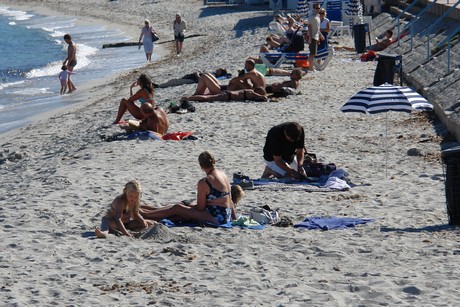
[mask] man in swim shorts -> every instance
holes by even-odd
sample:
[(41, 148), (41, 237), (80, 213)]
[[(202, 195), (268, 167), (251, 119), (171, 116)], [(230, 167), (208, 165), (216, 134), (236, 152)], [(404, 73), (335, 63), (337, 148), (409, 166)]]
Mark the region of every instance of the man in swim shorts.
[[(73, 72), (74, 67), (77, 65), (77, 61), (76, 56), (77, 47), (75, 43), (73, 42), (70, 34), (65, 34), (64, 37), (64, 41), (69, 45), (68, 47), (67, 58), (64, 60), (63, 65), (67, 65), (67, 69), (69, 72)], [(68, 80), (68, 93), (70, 93), (76, 90), (76, 88), (71, 80), (70, 74), (69, 73)]]
[(255, 69), (255, 61), (249, 58), (245, 62), (245, 68), (244, 73), (230, 80), (230, 81), (226, 89), (229, 90), (254, 89), (258, 87), (265, 89), (266, 85), (265, 77), (259, 71)]

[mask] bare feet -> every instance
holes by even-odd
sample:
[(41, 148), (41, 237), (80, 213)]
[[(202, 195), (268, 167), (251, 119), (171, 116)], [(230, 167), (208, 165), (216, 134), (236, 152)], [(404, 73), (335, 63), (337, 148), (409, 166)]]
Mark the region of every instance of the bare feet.
[(98, 228), (96, 228), (95, 231), (96, 236), (99, 238), (107, 238), (107, 234), (104, 232), (103, 232)]

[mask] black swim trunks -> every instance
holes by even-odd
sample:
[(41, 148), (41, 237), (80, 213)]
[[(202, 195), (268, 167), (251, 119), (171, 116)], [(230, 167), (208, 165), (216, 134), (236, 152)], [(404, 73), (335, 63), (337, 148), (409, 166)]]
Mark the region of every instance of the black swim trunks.
[(76, 66), (77, 65), (77, 61), (75, 60), (73, 60), (69, 62), (67, 66), (69, 67), (73, 67), (72, 68)]
[(185, 37), (186, 36), (182, 33), (177, 34), (179, 35), (174, 35), (175, 40), (182, 42), (184, 41)]

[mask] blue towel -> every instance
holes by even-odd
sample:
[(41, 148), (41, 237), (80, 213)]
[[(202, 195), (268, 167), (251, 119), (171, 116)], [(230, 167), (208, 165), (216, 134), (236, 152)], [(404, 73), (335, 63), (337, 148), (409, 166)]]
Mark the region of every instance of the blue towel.
[[(229, 223), (218, 225), (217, 225), (209, 223), (205, 223), (206, 227), (225, 228), (229, 228), (238, 227), (247, 229), (260, 230), (264, 229), (265, 227), (264, 225), (252, 226), (237, 225), (233, 226), (231, 222), (227, 222)], [(186, 226), (189, 227), (193, 227), (200, 226), (200, 224), (196, 223), (187, 223), (179, 222), (175, 223), (168, 219), (163, 219), (159, 222), (161, 223), (168, 227), (182, 227)]]
[(133, 139), (138, 138), (142, 140), (152, 139), (157, 140), (161, 140), (162, 138), (158, 135), (151, 131), (135, 131), (127, 135), (127, 139), (129, 140)]
[(310, 217), (305, 219), (304, 221), (294, 225), (293, 227), (299, 228), (316, 229), (326, 230), (335, 229), (340, 229), (351, 228), (359, 224), (363, 224), (375, 221), (375, 219), (350, 218), (344, 217), (321, 217), (317, 216), (315, 217)]

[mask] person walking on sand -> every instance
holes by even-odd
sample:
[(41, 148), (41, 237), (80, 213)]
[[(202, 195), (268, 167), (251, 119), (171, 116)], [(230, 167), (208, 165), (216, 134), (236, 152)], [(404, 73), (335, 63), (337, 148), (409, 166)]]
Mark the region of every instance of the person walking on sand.
[(151, 59), (154, 47), (153, 38), (153, 33), (157, 33), (156, 32), (150, 24), (150, 22), (147, 18), (144, 22), (144, 27), (142, 28), (141, 33), (139, 37), (139, 50), (141, 45), (141, 39), (143, 42), (144, 50), (145, 52), (147, 61), (151, 61)]
[[(67, 65), (67, 70), (71, 73), (72, 73), (74, 68), (77, 64), (76, 54), (77, 52), (77, 45), (73, 42), (70, 34), (65, 34), (64, 36), (64, 40), (68, 45), (68, 47), (67, 58), (64, 60), (63, 65)], [(68, 86), (68, 92), (66, 93), (71, 93), (76, 90), (76, 88), (71, 80), (70, 75), (70, 73), (67, 80)]]
[(314, 59), (317, 53), (319, 43), (321, 38), (325, 39), (320, 32), (320, 25), (321, 21), (318, 13), (321, 8), (319, 3), (315, 3), (317, 4), (313, 4), (313, 10), (311, 14), (308, 19), (308, 38), (309, 52), (310, 52), (308, 60), (309, 62), (309, 70), (315, 70), (313, 65), (314, 63)]
[(73, 74), (73, 72), (68, 71), (68, 69), (67, 65), (63, 65), (61, 68), (61, 72), (60, 72), (58, 77), (60, 81), (61, 87), (60, 91), (60, 95), (62, 95), (66, 93), (68, 84), (68, 79), (70, 74)]
[(130, 180), (125, 186), (122, 194), (116, 197), (112, 202), (104, 217), (102, 219), (100, 228), (95, 228), (95, 233), (98, 238), (106, 238), (110, 230), (111, 231), (118, 231), (129, 237), (135, 237), (130, 231), (136, 231), (148, 228), (154, 224), (154, 221), (146, 220), (140, 215), (141, 184), (136, 180)]
[(183, 43), (183, 42), (185, 38), (185, 34), (184, 33), (187, 28), (186, 22), (182, 18), (180, 13), (177, 13), (173, 24), (174, 37), (175, 41), (176, 50), (177, 56), (180, 56), (182, 51)]

